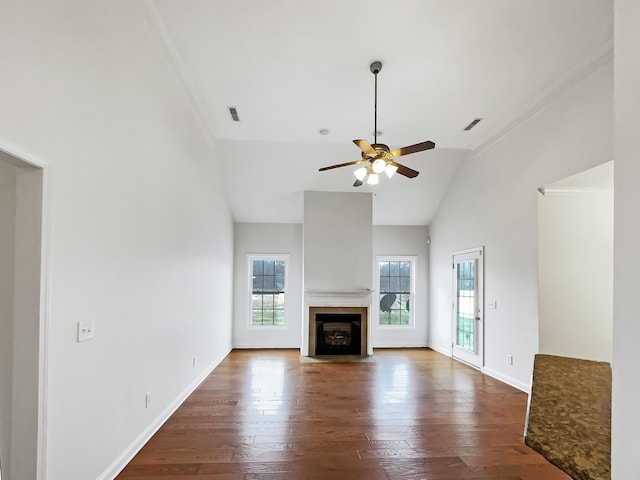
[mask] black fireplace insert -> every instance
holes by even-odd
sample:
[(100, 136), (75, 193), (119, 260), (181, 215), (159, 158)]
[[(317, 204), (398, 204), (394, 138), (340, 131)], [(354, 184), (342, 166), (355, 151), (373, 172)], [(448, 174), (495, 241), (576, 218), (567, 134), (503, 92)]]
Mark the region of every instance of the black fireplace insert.
[(361, 314), (352, 313), (317, 313), (315, 317), (316, 335), (316, 344), (315, 355), (361, 355)]

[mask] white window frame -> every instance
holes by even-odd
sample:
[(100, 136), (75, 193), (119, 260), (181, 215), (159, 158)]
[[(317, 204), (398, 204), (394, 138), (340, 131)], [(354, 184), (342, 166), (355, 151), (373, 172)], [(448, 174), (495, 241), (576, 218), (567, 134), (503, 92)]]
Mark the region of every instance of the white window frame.
[[(247, 307), (247, 323), (249, 328), (254, 329), (282, 329), (286, 328), (287, 322), (287, 297), (289, 278), (289, 272), (290, 254), (247, 254), (247, 292), (248, 296)], [(284, 319), (282, 325), (254, 325), (252, 316), (253, 278), (253, 260), (284, 260)]]
[[(376, 256), (375, 273), (375, 304), (374, 308), (377, 313), (377, 323), (376, 327), (382, 329), (406, 329), (415, 328), (415, 316), (417, 299), (415, 291), (417, 260), (417, 256), (397, 255), (386, 255), (384, 256)], [(403, 261), (410, 262), (411, 273), (410, 280), (410, 292), (409, 292), (411, 304), (409, 312), (409, 324), (403, 325), (389, 325), (381, 323), (380, 298), (380, 263), (388, 261)]]

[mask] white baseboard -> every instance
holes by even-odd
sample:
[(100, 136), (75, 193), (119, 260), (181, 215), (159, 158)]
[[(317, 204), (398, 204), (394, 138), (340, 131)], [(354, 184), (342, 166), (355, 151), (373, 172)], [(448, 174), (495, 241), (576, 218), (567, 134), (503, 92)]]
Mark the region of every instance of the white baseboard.
[(266, 346), (263, 344), (242, 343), (240, 344), (234, 344), (232, 348), (235, 349), (296, 349), (300, 350), (300, 345), (291, 345), (287, 344), (283, 345), (273, 345), (273, 344)]
[(186, 399), (206, 378), (222, 361), (233, 349), (229, 346), (228, 349), (220, 355), (184, 390), (159, 414), (123, 452), (107, 468), (104, 472), (97, 476), (97, 480), (113, 480), (167, 420), (182, 404)]
[(529, 385), (518, 380), (503, 374), (495, 370), (485, 367), (481, 372), (492, 377), (498, 380), (522, 391), (529, 394), (531, 389)]
[(452, 356), (450, 348), (445, 348), (431, 344), (428, 344), (427, 347), (433, 350), (446, 356), (450, 357)]
[[(518, 380), (490, 368), (485, 367), (481, 369), (482, 373), (487, 375), (522, 391), (528, 394), (530, 393), (530, 385), (522, 382)], [(429, 344), (428, 347), (437, 352), (452, 358), (452, 352), (448, 349), (443, 348), (435, 345)]]

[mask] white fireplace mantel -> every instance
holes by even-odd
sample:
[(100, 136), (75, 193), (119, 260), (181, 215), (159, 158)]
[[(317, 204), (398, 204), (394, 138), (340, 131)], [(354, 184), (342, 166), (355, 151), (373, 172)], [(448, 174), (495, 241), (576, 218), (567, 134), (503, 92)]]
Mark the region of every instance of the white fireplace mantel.
[(355, 290), (343, 290), (339, 291), (323, 290), (309, 290), (305, 291), (305, 307), (314, 306), (369, 306), (371, 302), (370, 297), (374, 290), (368, 289), (359, 289)]
[(305, 292), (309, 295), (316, 295), (339, 296), (367, 296), (374, 292), (370, 289), (357, 289), (355, 290), (342, 290), (338, 291), (328, 290), (308, 290)]
[[(309, 355), (309, 311), (310, 307), (365, 307), (370, 311), (373, 290), (368, 289), (335, 290), (306, 290), (304, 304), (304, 318), (302, 332), (302, 344), (301, 353), (304, 357)], [(373, 355), (373, 349), (370, 341), (371, 335), (371, 322), (367, 322), (366, 334), (367, 340), (367, 355)]]

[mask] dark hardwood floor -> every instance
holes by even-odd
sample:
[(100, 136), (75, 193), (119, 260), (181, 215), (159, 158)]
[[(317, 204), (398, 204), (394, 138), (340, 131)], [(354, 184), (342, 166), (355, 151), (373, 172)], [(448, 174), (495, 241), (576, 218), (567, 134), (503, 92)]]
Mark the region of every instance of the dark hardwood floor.
[(235, 350), (227, 357), (154, 436), (117, 478), (121, 480), (171, 479), (182, 480), (389, 480), (453, 480), (476, 479), (507, 480), (571, 480), (567, 476), (525, 445), (522, 439), (528, 395), (428, 349), (375, 350), (376, 363), (300, 363), (298, 350)]

